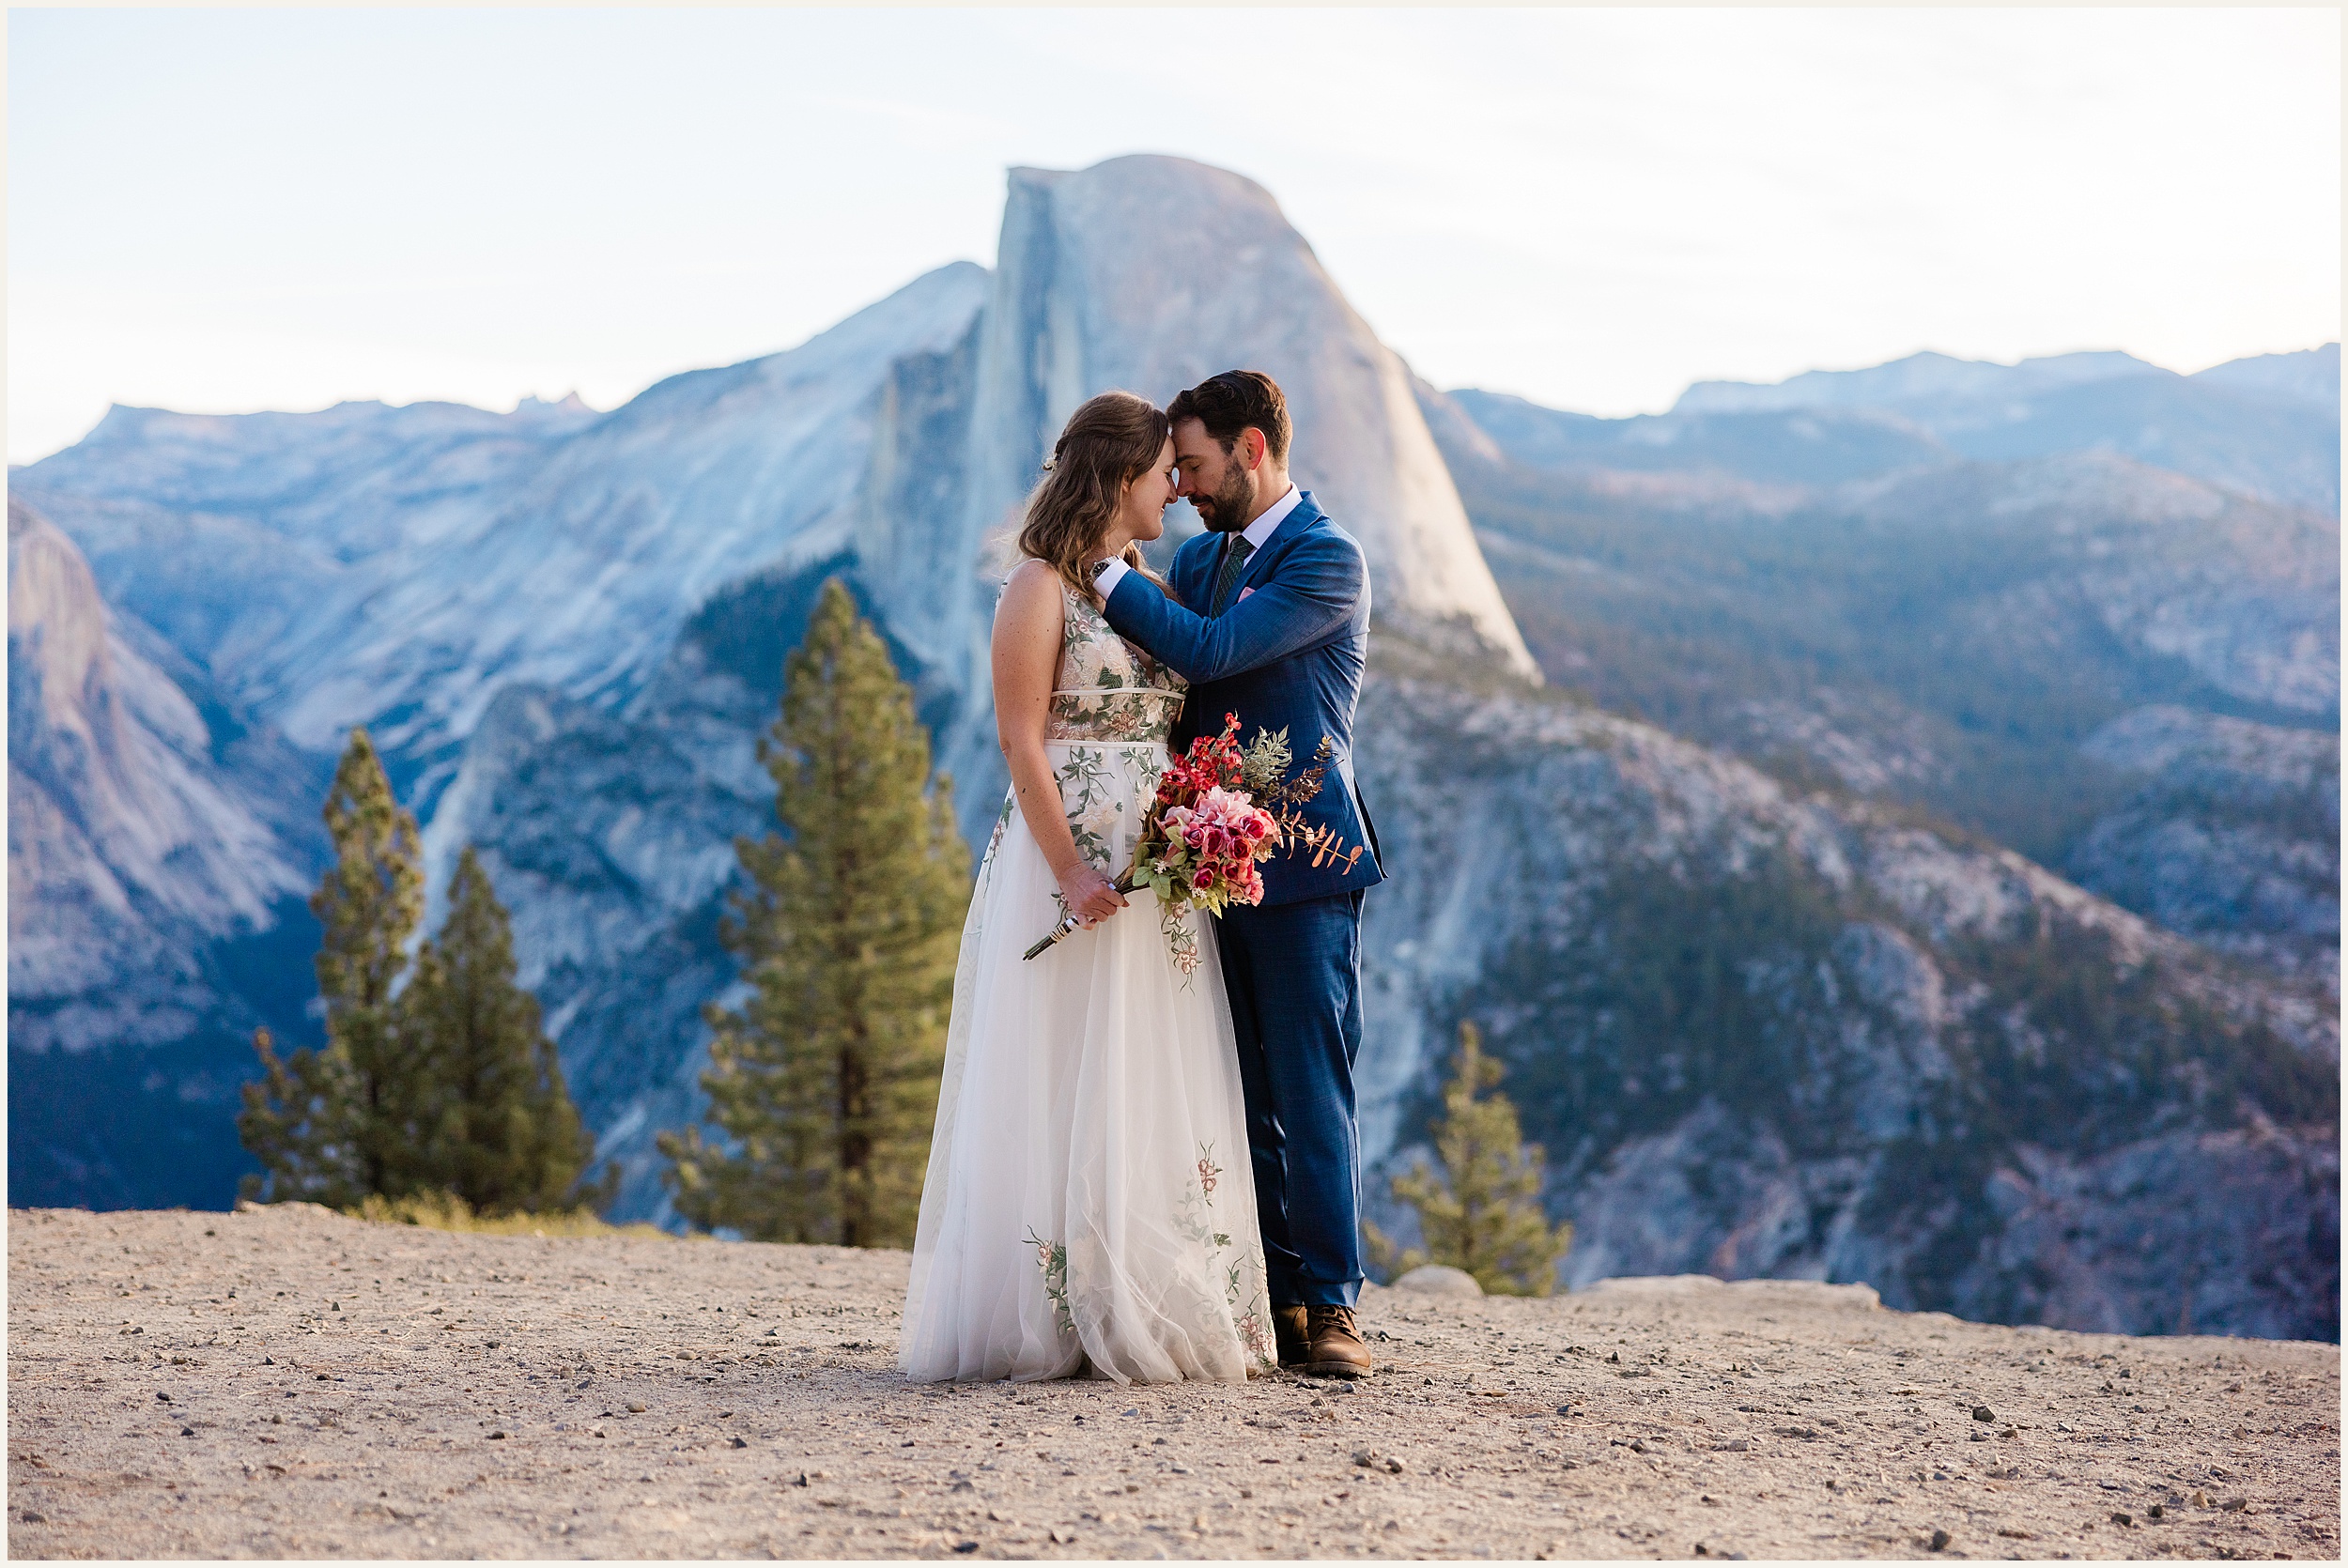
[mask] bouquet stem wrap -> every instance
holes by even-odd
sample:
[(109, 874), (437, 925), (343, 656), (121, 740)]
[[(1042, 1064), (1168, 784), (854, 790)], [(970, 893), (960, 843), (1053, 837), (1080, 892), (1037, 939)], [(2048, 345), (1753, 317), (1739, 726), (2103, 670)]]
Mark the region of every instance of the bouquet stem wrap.
[[(1049, 933), (1025, 951), (1024, 960), (1032, 961), (1081, 928), (1083, 922), (1074, 911), (1070, 911), (1054, 926)], [(1135, 874), (1130, 870), (1114, 884), (1114, 887), (1120, 897), (1131, 894), (1140, 884), (1135, 879)]]

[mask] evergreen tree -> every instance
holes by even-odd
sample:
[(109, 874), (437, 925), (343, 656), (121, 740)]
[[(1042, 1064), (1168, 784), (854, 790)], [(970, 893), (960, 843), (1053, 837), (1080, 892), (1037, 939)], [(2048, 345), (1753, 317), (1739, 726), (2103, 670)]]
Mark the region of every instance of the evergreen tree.
[(1430, 1262), (1461, 1268), (1491, 1293), (1546, 1296), (1554, 1289), (1556, 1265), (1571, 1247), (1571, 1224), (1550, 1228), (1539, 1200), (1545, 1151), (1522, 1141), (1518, 1112), (1505, 1095), (1479, 1098), (1504, 1076), (1503, 1065), (1483, 1053), (1479, 1033), (1472, 1022), (1461, 1022), (1454, 1076), (1444, 1090), (1444, 1115), (1432, 1130), (1442, 1176), (1421, 1164), (1391, 1180), (1392, 1195), (1416, 1211), (1427, 1246), (1403, 1254), (1373, 1225), (1364, 1226), (1372, 1260), (1391, 1275)]
[(264, 1081), (244, 1086), (239, 1137), (264, 1166), (265, 1176), (245, 1178), (246, 1192), (348, 1207), (371, 1192), (395, 1196), (416, 1191), (418, 1136), (431, 1099), (428, 1068), (401, 1048), (394, 992), (406, 962), (404, 949), (421, 916), (424, 883), (416, 822), (398, 804), (365, 730), (353, 729), (323, 811), (336, 858), (309, 904), (324, 930), (315, 967), (326, 1010), (326, 1046), (279, 1059), (267, 1030), (255, 1032)]
[(594, 1143), (569, 1097), (555, 1048), (543, 1033), (539, 1005), (517, 984), (509, 920), (472, 847), (463, 850), (450, 889), (449, 912), (437, 940), (424, 944), (396, 1011), (407, 1052), (430, 1068), (434, 1107), (417, 1157), (421, 1185), (457, 1197), (476, 1212), (492, 1216), (576, 1206), (583, 1199), (599, 1207), (616, 1192), (617, 1164), (592, 1192), (578, 1191), (580, 1174), (593, 1158)]
[(698, 1128), (659, 1137), (679, 1212), (700, 1226), (734, 1228), (750, 1238), (872, 1247), (911, 1243), (936, 1100), (960, 929), (969, 895), (968, 853), (954, 825), (949, 778), (929, 786), (929, 742), (885, 647), (837, 579), (826, 585), (802, 646), (788, 657), (780, 715), (759, 753), (777, 783), (776, 812), (788, 836), (736, 840), (748, 888), (735, 895), (723, 935), (755, 989), (738, 1011), (710, 1007), (709, 1122), (728, 1143), (704, 1142)]

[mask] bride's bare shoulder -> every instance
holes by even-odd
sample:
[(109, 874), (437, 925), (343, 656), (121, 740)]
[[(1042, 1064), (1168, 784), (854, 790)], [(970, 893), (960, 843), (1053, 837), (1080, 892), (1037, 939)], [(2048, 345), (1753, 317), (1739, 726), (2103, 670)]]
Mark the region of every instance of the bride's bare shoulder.
[(998, 631), (1059, 634), (1064, 612), (1064, 601), (1058, 574), (1046, 562), (1032, 559), (1022, 561), (1008, 576), (996, 608), (996, 622)]
[(1021, 561), (1006, 577), (1005, 597), (1015, 594), (1056, 596), (1059, 579), (1057, 571), (1046, 561), (1032, 557)]

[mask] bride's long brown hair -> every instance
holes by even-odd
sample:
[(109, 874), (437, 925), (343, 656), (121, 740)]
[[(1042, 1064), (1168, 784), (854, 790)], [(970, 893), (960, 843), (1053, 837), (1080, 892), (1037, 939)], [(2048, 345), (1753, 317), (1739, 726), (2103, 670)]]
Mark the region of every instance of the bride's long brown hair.
[[(1046, 562), (1073, 588), (1089, 599), (1094, 588), (1086, 560), (1097, 548), (1120, 507), (1126, 485), (1154, 469), (1171, 428), (1167, 416), (1149, 401), (1129, 392), (1111, 391), (1087, 400), (1070, 418), (1056, 443), (1043, 481), (1029, 498), (1017, 546), (1025, 556)], [(1137, 544), (1129, 544), (1120, 559), (1164, 591), (1165, 581), (1146, 564)]]

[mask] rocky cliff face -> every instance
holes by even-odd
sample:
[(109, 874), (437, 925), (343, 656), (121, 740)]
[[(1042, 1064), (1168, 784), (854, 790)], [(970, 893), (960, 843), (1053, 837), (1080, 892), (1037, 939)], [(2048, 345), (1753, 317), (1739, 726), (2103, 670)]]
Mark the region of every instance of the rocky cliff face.
[(230, 1192), (239, 1159), (228, 1117), (251, 1054), (242, 1034), (262, 1022), (302, 1036), (309, 921), (300, 899), (315, 872), (322, 838), (310, 820), (321, 768), (227, 702), (150, 630), (105, 606), (81, 552), (49, 522), (14, 497), (9, 505), (9, 1139), (11, 1187), (21, 1202), (163, 1203)]
[[(2003, 464), (1973, 464), (1855, 485), (1838, 500), (1840, 510), (1924, 546), (1966, 529), (2037, 558), (2107, 632), (2141, 662), (2171, 658), (2221, 696), (2288, 714), (2320, 716), (2339, 706), (2339, 527), (2337, 519), (2300, 508), (2278, 507), (2108, 453), (2092, 453)], [(1981, 595), (1975, 613), (1988, 636), (2011, 637), (2061, 612), (2044, 577)]]
[[(10, 732), (9, 982), (12, 1044), (35, 1051), (71, 1050), (100, 1040), (147, 1044), (177, 1038), (217, 999), (194, 962), (201, 943), (273, 923), (280, 900), (306, 890), (303, 858), (283, 840), (289, 826), (284, 795), (239, 775), (254, 758), (222, 756), (234, 739), (216, 735), (194, 701), (136, 643), (153, 640), (108, 613), (85, 562), (71, 542), (21, 500), (8, 508)], [(126, 974), (152, 977), (149, 988), (120, 985)]]
[(2211, 946), (2325, 986), (2337, 973), (2340, 937), (2340, 746), (2337, 733), (2274, 726), (2169, 705), (2132, 710), (2096, 730), (2081, 749), (2128, 780), (2128, 792), (2091, 824), (2065, 857), (2064, 868), (2080, 884)]
[[(1237, 177), (1168, 159), (1126, 159), (1077, 173), (1013, 171), (998, 269), (943, 269), (789, 354), (672, 378), (611, 415), (536, 406), (504, 416), (439, 407), (217, 420), (119, 410), (83, 446), (14, 476), (83, 546), (110, 598), (154, 624), (177, 657), (325, 759), (350, 723), (368, 723), (422, 817), (437, 884), (460, 845), (475, 844), (514, 913), (517, 945), (589, 1122), (628, 1172), (622, 1213), (663, 1214), (650, 1134), (698, 1115), (703, 1007), (739, 983), (715, 937), (738, 836), (768, 828), (771, 792), (751, 751), (818, 587), (842, 576), (892, 643), (975, 828), (1001, 796), (983, 655), (1005, 529), (1066, 410), (1112, 385), (1160, 397), (1236, 362), (1270, 370), (1296, 405), (1296, 471), (1368, 549), (1380, 616), (1359, 759), (1398, 875), (1370, 903), (1363, 1113), (1374, 1159), (1415, 1143), (1431, 1075), (1461, 1015), (1481, 1018), (1515, 1067), (1512, 1087), (1552, 1154), (1554, 1204), (1583, 1227), (1574, 1277), (1655, 1267), (1873, 1278), (1896, 1300), (2170, 1328), (2178, 1274), (2134, 1253), (2151, 1200), (2216, 1171), (2248, 1173), (2272, 1222), (2237, 1248), (2264, 1270), (2248, 1293), (2196, 1297), (2197, 1325), (2323, 1325), (2305, 1290), (2337, 1222), (2321, 1188), (2337, 1032), (2320, 996), (2236, 972), (2029, 863), (1543, 689), (1404, 368), (1351, 310), (1267, 194)], [(2296, 692), (2323, 652), (2179, 633), (2119, 561), (2097, 606), (2109, 637), (2166, 638), (2209, 676)], [(1870, 424), (1835, 452), (1892, 451), (1920, 438)], [(1507, 539), (1512, 572), (1556, 543), (1533, 530)], [(1736, 494), (1804, 495), (1800, 484), (1728, 476)], [(1880, 752), (1862, 701), (1836, 720)], [(1749, 431), (1706, 435), (1717, 451), (1754, 451)]]
[[(1362, 788), (1381, 807), (1394, 881), (1371, 904), (1366, 935), (1377, 1027), (1364, 1053), (1370, 1144), (1407, 1162), (1455, 1022), (1475, 1017), (1511, 1071), (1506, 1086), (1551, 1158), (1552, 1207), (1578, 1226), (1567, 1279), (1678, 1272), (1870, 1281), (1894, 1304), (2140, 1333), (2226, 1324), (2230, 1331), (2329, 1338), (2338, 1333), (2337, 1017), (2319, 987), (2292, 991), (2243, 973), (2021, 858), (1836, 794), (1802, 791), (1684, 741), (1550, 694), (1470, 679), (1397, 638), (1383, 645), (1365, 704)], [(2212, 1210), (2216, 1180), (2242, 1222), (2175, 1225), (2172, 1216)]]
[(1176, 159), (1135, 156), (1075, 173), (1013, 169), (997, 269), (981, 346), (968, 507), (974, 530), (1001, 527), (1031, 485), (1049, 442), (1076, 403), (1099, 391), (1121, 386), (1161, 402), (1219, 370), (1241, 366), (1264, 370), (1283, 386), (1296, 424), (1293, 473), (1365, 546), (1381, 610), (1401, 622), (1466, 623), (1506, 664), (1527, 675), (1535, 669), (1478, 549), (1452, 481), (1417, 407), (1409, 372), (1346, 301), (1269, 193), (1238, 176)]
[(882, 386), (901, 357), (954, 346), (967, 331), (984, 287), (984, 270), (965, 263), (930, 274), (792, 352), (670, 378), (606, 417), (557, 404), (500, 416), (447, 406), (347, 405), (318, 415), (189, 416), (117, 408), (86, 441), (16, 476), (86, 548), (102, 583), (301, 746), (330, 750), (353, 722), (369, 722), (388, 755), (425, 780), (424, 805), (455, 771), (456, 752), (503, 684), (528, 681), (606, 705), (626, 700), (661, 667), (686, 618), (721, 586), (760, 570), (837, 553), (852, 536)]
[[(2017, 847), (2180, 932), (2311, 977), (2330, 968), (2339, 813), (2319, 769), (2290, 788), (2210, 761), (2165, 781), (2127, 738), (2145, 723), (2168, 734), (2183, 720), (2265, 739), (2278, 756), (2337, 755), (2339, 525), (2098, 451), (1991, 465), (1940, 458), (1852, 477), (1867, 448), (1833, 438), (1857, 413), (1831, 408), (1674, 415), (1681, 434), (1667, 443), (1585, 431), (1638, 423), (1590, 421), (1485, 396), (1448, 397), (1427, 389), (1425, 397), (1519, 621), (1553, 678), (1768, 766), (1781, 776), (1915, 806)], [(1760, 466), (1713, 428), (1725, 422), (1815, 423), (1816, 438)]]

